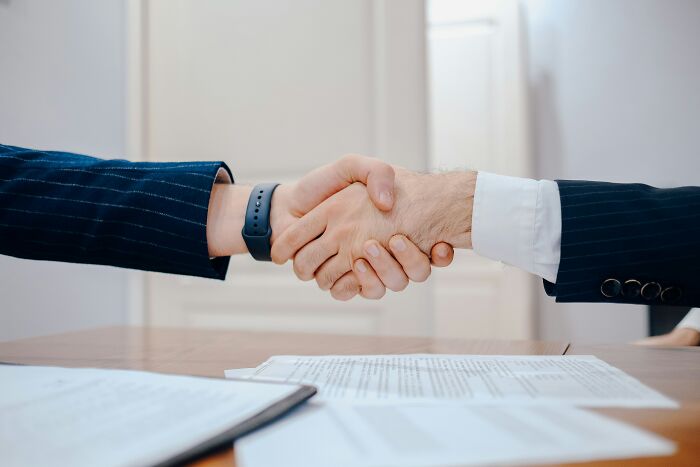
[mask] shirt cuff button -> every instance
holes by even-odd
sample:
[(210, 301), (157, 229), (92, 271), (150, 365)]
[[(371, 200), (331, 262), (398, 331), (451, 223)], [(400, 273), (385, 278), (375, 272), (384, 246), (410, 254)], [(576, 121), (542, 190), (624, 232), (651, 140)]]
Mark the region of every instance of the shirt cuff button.
[(637, 298), (640, 294), (642, 285), (640, 281), (633, 279), (631, 279), (624, 282), (622, 289), (622, 295), (628, 298)]
[(641, 289), (641, 295), (645, 300), (650, 301), (655, 300), (659, 296), (661, 292), (661, 287), (659, 283), (653, 282), (647, 282)]
[(621, 292), (622, 286), (619, 280), (611, 278), (604, 280), (600, 289), (603, 296), (607, 298), (613, 298), (618, 296)]
[(662, 302), (669, 304), (673, 304), (678, 302), (682, 295), (681, 289), (677, 287), (672, 286), (664, 289), (661, 293), (661, 298)]

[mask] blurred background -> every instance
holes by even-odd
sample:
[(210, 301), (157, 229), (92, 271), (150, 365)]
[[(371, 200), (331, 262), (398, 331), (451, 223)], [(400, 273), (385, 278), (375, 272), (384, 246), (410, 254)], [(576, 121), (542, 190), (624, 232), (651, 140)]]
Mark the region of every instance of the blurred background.
[[(700, 167), (700, 2), (694, 0), (221, 0), (0, 0), (0, 141), (7, 144), (140, 160), (225, 160), (239, 181), (293, 180), (316, 166), (355, 151), (418, 170), (469, 168), (540, 178), (577, 178), (663, 185), (698, 184)], [(649, 313), (644, 306), (600, 304), (558, 304), (546, 297), (538, 279), (497, 263), (460, 251), (453, 267), (435, 272), (428, 282), (378, 301), (335, 302), (311, 283), (297, 282), (289, 268), (256, 263), (246, 257), (233, 258), (226, 283), (100, 267), (0, 258), (0, 341), (103, 325), (130, 324), (445, 337), (536, 338), (582, 342), (622, 342), (648, 335)]]

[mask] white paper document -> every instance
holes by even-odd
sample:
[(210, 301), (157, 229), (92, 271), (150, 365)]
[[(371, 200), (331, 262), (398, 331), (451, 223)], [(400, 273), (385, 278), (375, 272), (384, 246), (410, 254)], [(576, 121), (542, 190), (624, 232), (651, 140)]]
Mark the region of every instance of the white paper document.
[(664, 439), (599, 415), (571, 407), (480, 407), (460, 405), (424, 405), (418, 404), (381, 406), (374, 404), (316, 403), (311, 402), (281, 421), (243, 438), (236, 443), (237, 466), (258, 467), (279, 465), (313, 467), (342, 466), (361, 466), (368, 467), (515, 464), (586, 461), (603, 459), (666, 455), (674, 453), (674, 445)]
[(5, 467), (42, 465), (63, 466), (128, 466), (153, 465), (170, 459), (206, 442), (258, 414), (265, 409), (297, 393), (299, 386), (164, 375), (132, 371), (0, 365), (0, 464)]
[(416, 354), (412, 355), (306, 356), (275, 356), (259, 366), (254, 372), (226, 372), (227, 376), (232, 375), (254, 379), (311, 384), (320, 389), (316, 400), (333, 401), (392, 402), (458, 402), (479, 405), (489, 404), (504, 405), (558, 404), (594, 407), (639, 407), (676, 408), (677, 403), (616, 368), (593, 356), (499, 356)]
[(255, 368), (241, 368), (235, 369), (226, 370), (224, 375), (228, 378), (241, 379), (247, 379), (254, 375), (257, 369)]

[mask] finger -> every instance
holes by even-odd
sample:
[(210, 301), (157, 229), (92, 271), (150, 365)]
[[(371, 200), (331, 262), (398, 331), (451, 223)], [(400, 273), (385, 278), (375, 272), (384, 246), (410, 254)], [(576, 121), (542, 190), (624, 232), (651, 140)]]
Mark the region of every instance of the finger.
[(417, 246), (406, 237), (402, 235), (394, 235), (389, 242), (389, 246), (394, 256), (410, 279), (415, 282), (423, 282), (428, 278), (431, 272), (430, 260)]
[(401, 264), (389, 254), (385, 248), (375, 240), (370, 240), (365, 243), (364, 248), (366, 258), (381, 281), (386, 287), (393, 291), (400, 291), (406, 288), (408, 284), (408, 278)]
[(321, 235), (325, 230), (327, 223), (327, 218), (326, 209), (320, 207), (308, 213), (288, 227), (283, 232), (273, 243), (271, 249), (271, 260), (277, 264), (283, 264), (297, 253), (301, 248)]
[(449, 244), (441, 242), (433, 246), (431, 250), (431, 262), (433, 266), (438, 267), (445, 267), (450, 265), (453, 260), (454, 256), (454, 251), (453, 247)]
[[(294, 256), (293, 265), (293, 269), (298, 278), (305, 281), (313, 279), (316, 272), (328, 259), (335, 256), (338, 251), (337, 243), (330, 241), (328, 235), (323, 235), (319, 238), (312, 241), (300, 249)], [(350, 269), (346, 267), (344, 271), (336, 277), (336, 281), (345, 272)]]
[(342, 177), (351, 182), (361, 182), (365, 184), (369, 195), (375, 206), (381, 210), (388, 211), (393, 207), (394, 197), (394, 188), (395, 172), (391, 165), (377, 159), (364, 156), (354, 155), (346, 155), (338, 161), (337, 167)]
[(365, 298), (370, 299), (380, 299), (386, 294), (386, 288), (368, 262), (363, 259), (357, 259), (354, 264), (353, 270), (360, 285), (360, 295)]
[(360, 292), (360, 285), (356, 275), (352, 272), (348, 272), (338, 280), (333, 286), (330, 291), (333, 298), (337, 300), (344, 301), (350, 300), (352, 298)]
[(335, 255), (323, 263), (315, 272), (315, 278), (318, 285), (322, 290), (330, 290), (336, 281), (337, 281), (346, 273), (351, 271), (351, 265), (347, 259), (337, 255)]
[(305, 176), (297, 183), (294, 194), (294, 207), (299, 216), (304, 215), (329, 197), (355, 182), (361, 182), (367, 186), (369, 195), (375, 205), (382, 210), (389, 210), (393, 207), (394, 193), (394, 170), (391, 165), (377, 159), (356, 155), (348, 155), (335, 162), (316, 169)]

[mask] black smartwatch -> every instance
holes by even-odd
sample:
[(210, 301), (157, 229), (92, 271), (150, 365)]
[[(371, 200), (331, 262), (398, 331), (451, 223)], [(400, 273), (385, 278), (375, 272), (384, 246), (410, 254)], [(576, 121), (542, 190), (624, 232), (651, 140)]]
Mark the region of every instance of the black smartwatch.
[(255, 186), (251, 192), (248, 203), (245, 218), (245, 223), (242, 232), (243, 238), (251, 255), (258, 261), (271, 261), (270, 253), (271, 249), (270, 240), (272, 233), (270, 222), (271, 202), (274, 191), (280, 183), (264, 183)]

